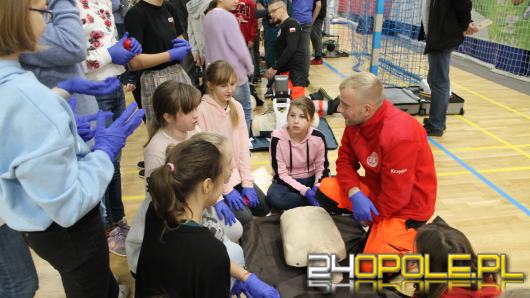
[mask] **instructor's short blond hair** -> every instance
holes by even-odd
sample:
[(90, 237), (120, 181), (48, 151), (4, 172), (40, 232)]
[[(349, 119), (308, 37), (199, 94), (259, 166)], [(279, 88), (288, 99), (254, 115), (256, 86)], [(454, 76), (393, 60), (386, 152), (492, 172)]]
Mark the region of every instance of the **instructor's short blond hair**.
[(30, 20), (30, 10), (33, 0), (0, 0), (0, 56), (4, 56), (18, 53), (35, 51), (38, 47), (38, 39), (35, 35)]
[(380, 105), (383, 101), (383, 87), (381, 83), (377, 77), (371, 73), (367, 72), (354, 73), (354, 74), (343, 81), (341, 83), (339, 86), (339, 90), (342, 90), (346, 88), (350, 88), (360, 93), (358, 98), (364, 101), (369, 101)]

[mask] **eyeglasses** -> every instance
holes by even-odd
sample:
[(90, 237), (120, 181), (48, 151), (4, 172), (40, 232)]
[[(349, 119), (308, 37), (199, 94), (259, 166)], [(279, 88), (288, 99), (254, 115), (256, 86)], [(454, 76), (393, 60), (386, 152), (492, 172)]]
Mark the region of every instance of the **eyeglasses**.
[(273, 9), (269, 9), (269, 14), (273, 14), (277, 12), (275, 11), (277, 11), (283, 7), (281, 6), (278, 7)]
[(51, 10), (45, 9), (29, 8), (29, 10), (41, 13), (44, 19), (45, 23), (49, 23), (52, 21), (53, 17), (53, 11)]

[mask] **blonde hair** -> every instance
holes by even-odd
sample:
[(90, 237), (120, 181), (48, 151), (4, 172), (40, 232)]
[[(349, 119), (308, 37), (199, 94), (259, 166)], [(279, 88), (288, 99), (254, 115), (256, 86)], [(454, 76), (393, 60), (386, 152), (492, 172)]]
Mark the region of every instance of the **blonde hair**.
[[(231, 80), (237, 80), (237, 74), (234, 68), (227, 62), (223, 60), (217, 60), (209, 65), (206, 70), (206, 74), (207, 82), (214, 86), (217, 86), (225, 84), (229, 84)], [(228, 105), (230, 109), (230, 116), (233, 127), (236, 127), (239, 120), (239, 116), (237, 112), (236, 108), (232, 100), (228, 100)], [(212, 90), (207, 90), (211, 95)]]
[(382, 104), (384, 98), (383, 95), (383, 87), (381, 83), (377, 77), (371, 73), (367, 72), (360, 72), (354, 74), (343, 81), (341, 83), (339, 86), (339, 90), (342, 90), (346, 88), (350, 88), (355, 90), (360, 93), (358, 98), (363, 101), (370, 101), (378, 105)]
[(0, 56), (5, 56), (25, 52), (30, 52), (38, 50), (38, 38), (35, 34), (30, 19), (30, 12), (31, 4), (35, 1), (29, 0), (0, 0)]
[(216, 133), (212, 132), (200, 132), (190, 137), (190, 141), (191, 140), (199, 139), (204, 140), (213, 144), (217, 147), (219, 148), (227, 144), (228, 140), (226, 137)]

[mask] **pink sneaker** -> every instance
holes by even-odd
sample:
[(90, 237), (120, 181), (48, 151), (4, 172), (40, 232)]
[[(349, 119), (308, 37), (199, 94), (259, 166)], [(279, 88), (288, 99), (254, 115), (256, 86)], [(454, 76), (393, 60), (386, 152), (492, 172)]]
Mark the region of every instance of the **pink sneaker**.
[(125, 240), (130, 229), (130, 227), (127, 223), (126, 218), (121, 219), (117, 224), (117, 226), (109, 233), (108, 241), (109, 251), (114, 254), (125, 257), (126, 255)]

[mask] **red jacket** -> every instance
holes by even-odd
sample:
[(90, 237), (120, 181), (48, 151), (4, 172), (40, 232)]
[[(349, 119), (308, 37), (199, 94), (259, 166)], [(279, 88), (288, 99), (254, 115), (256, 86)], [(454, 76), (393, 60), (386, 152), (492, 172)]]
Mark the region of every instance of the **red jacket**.
[[(347, 193), (351, 188), (360, 186), (361, 179), (370, 189), (370, 197), (381, 216), (386, 218), (393, 217), (425, 221), (431, 217), (434, 211), (437, 187), (437, 180), (432, 152), (429, 146), (424, 128), (420, 125), (416, 119), (394, 107), (391, 103), (385, 100), (379, 110), (365, 123), (359, 126), (347, 126), (343, 135), (336, 164), (337, 170), (337, 177), (342, 191)], [(351, 209), (351, 203), (346, 195), (339, 207)], [(365, 171), (365, 177), (361, 178), (357, 172), (361, 165)]]
[(258, 32), (258, 21), (255, 15), (255, 4), (253, 0), (240, 0), (235, 11), (233, 13), (235, 14), (240, 26), (241, 31), (245, 39), (246, 43), (250, 42), (254, 42), (257, 36)]

